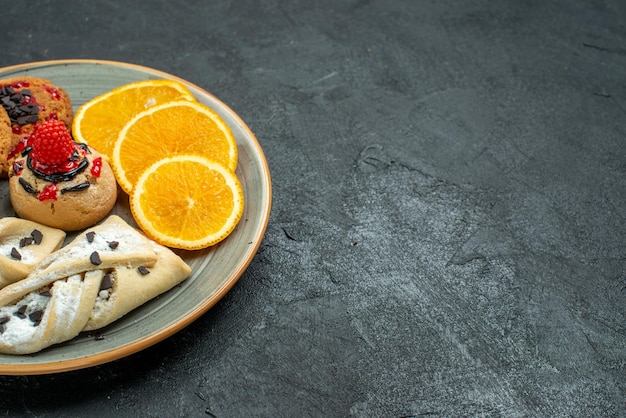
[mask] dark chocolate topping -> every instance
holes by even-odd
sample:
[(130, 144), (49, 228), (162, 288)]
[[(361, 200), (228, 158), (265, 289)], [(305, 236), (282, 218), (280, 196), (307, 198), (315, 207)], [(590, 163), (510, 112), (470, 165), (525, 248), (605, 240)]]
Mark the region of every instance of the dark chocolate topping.
[(99, 255), (98, 252), (94, 251), (90, 256), (90, 260), (93, 265), (99, 265), (101, 264), (101, 260)]

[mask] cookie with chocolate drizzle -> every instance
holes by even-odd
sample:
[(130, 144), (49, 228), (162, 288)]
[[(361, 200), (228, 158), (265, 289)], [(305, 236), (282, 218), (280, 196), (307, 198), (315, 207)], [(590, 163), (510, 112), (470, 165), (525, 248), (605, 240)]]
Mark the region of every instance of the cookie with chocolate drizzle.
[[(73, 110), (69, 96), (65, 90), (55, 85), (49, 80), (41, 78), (26, 76), (0, 80), (0, 102), (2, 106), (0, 120), (1, 124), (0, 129), (0, 176), (7, 176), (12, 158), (16, 154), (13, 150), (21, 142), (26, 141), (37, 125), (48, 120), (58, 120), (64, 123), (69, 130), (73, 119)], [(8, 120), (9, 129), (5, 128)]]
[(86, 144), (74, 142), (63, 122), (52, 120), (40, 124), (23, 146), (14, 160), (10, 170), (10, 199), (16, 213), (21, 217), (49, 226), (67, 231), (79, 230), (93, 225), (105, 217), (111, 210), (115, 204), (117, 196), (117, 184), (110, 166), (101, 154)]

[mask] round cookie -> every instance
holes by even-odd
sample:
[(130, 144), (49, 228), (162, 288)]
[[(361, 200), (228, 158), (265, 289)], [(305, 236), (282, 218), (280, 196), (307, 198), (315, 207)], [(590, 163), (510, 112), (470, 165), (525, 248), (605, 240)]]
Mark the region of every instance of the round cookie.
[[(7, 148), (9, 152), (15, 148), (19, 142), (26, 139), (33, 131), (36, 124), (45, 120), (56, 119), (62, 121), (70, 130), (74, 114), (69, 96), (65, 90), (56, 86), (49, 80), (43, 78), (24, 76), (0, 80), (0, 102), (10, 121), (11, 134), (8, 138), (4, 131), (0, 132), (0, 152)], [(5, 151), (0, 156), (0, 175), (6, 176), (10, 159)]]
[[(85, 170), (70, 180), (54, 183), (38, 177), (26, 166), (26, 157), (18, 157), (14, 165), (24, 164), (24, 169), (19, 173), (12, 171), (9, 181), (10, 201), (17, 215), (23, 218), (66, 231), (73, 231), (83, 229), (95, 224), (109, 214), (116, 202), (117, 196), (117, 184), (111, 167), (101, 155), (95, 150), (90, 150), (91, 154), (86, 154), (86, 158), (89, 164)], [(100, 174), (96, 177), (92, 168), (100, 164)]]
[(11, 204), (18, 216), (45, 225), (67, 231), (79, 230), (93, 225), (105, 217), (114, 207), (117, 197), (117, 183), (110, 165), (101, 154), (87, 145), (74, 142), (68, 130), (62, 122), (54, 120), (41, 123), (30, 137), (26, 148), (16, 156), (10, 167), (9, 178), (9, 192)]

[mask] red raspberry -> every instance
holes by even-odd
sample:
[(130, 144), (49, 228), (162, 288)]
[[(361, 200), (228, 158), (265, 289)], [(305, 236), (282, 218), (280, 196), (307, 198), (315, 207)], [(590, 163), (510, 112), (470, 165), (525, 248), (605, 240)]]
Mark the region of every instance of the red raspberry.
[(63, 122), (56, 120), (49, 120), (44, 122), (35, 129), (29, 140), (29, 144), (32, 148), (30, 157), (38, 163), (48, 166), (61, 166), (68, 162), (74, 152), (75, 148), (71, 135)]

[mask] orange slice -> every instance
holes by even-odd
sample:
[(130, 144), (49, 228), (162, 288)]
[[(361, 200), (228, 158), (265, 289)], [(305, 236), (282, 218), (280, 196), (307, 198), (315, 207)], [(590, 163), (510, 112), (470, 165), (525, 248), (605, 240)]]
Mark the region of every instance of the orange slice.
[(114, 146), (112, 158), (114, 172), (119, 183), (123, 190), (130, 194), (140, 175), (151, 165), (162, 158), (185, 154), (200, 155), (217, 162), (234, 171), (237, 164), (237, 145), (230, 129), (220, 116), (210, 108), (198, 102), (174, 101), (153, 107), (140, 113), (127, 123), (121, 131)]
[(242, 216), (244, 204), (244, 198), (241, 185), (235, 173), (221, 164), (198, 155), (179, 155), (159, 160), (153, 164), (139, 177), (130, 199), (131, 211), (139, 227), (152, 239), (160, 244), (175, 248), (194, 250), (208, 247), (221, 241), (233, 231)]
[(87, 143), (101, 153), (110, 158), (112, 154), (114, 144), (119, 133), (126, 123), (139, 113), (153, 106), (172, 101), (185, 100), (192, 101), (196, 100), (186, 86), (179, 82), (172, 80), (145, 80), (127, 84), (94, 98), (79, 107), (74, 117), (72, 125), (72, 132), (74, 139), (78, 142)]

